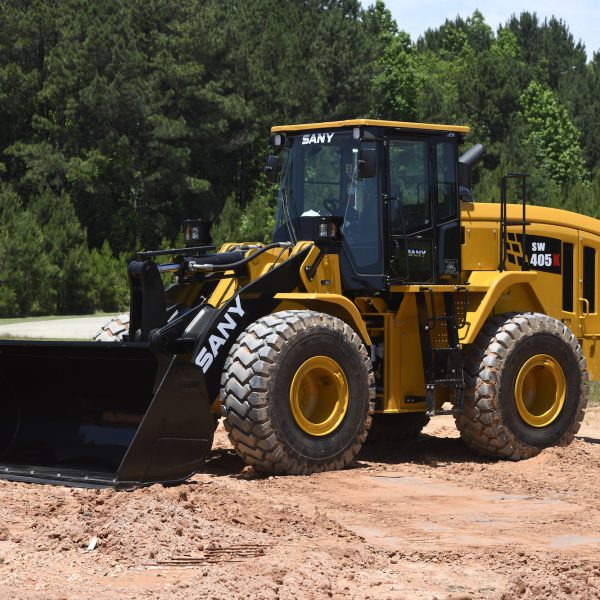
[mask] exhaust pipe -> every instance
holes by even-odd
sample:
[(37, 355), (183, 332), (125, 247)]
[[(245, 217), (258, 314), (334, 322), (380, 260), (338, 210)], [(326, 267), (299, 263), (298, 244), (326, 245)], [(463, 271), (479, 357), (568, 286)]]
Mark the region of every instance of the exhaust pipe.
[(483, 158), (485, 151), (482, 144), (477, 144), (465, 152), (459, 159), (459, 174), (459, 186), (471, 190), (472, 186), (472, 170)]

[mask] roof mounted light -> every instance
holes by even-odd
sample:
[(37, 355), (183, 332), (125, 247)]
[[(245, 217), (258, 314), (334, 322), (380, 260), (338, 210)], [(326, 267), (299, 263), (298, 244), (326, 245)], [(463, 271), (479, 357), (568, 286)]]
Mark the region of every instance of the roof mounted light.
[(280, 134), (275, 134), (273, 142), (274, 146), (279, 147), (283, 145), (284, 141), (284, 139), (282, 135)]
[(358, 140), (360, 139), (361, 135), (361, 131), (360, 127), (354, 127), (353, 130), (353, 139)]

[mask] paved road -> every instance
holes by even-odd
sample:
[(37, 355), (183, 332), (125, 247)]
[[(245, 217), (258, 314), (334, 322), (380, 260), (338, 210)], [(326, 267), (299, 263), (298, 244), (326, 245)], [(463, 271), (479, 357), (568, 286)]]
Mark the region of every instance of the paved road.
[(60, 319), (44, 321), (33, 321), (18, 323), (14, 323), (0, 326), (0, 339), (6, 336), (28, 339), (59, 339), (82, 340), (91, 340), (93, 336), (103, 325), (109, 321), (109, 317), (105, 316), (95, 317), (81, 317), (66, 319)]

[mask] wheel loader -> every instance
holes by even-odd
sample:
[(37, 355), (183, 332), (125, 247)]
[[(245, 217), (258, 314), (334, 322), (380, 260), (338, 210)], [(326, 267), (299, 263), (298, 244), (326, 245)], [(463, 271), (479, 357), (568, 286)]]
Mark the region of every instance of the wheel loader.
[(460, 155), (468, 127), (359, 119), (274, 127), (266, 169), (268, 180), (279, 187), (272, 243), (230, 242), (215, 251), (208, 222), (197, 219), (185, 222), (185, 248), (139, 253), (128, 267), (131, 296), (128, 333), (118, 342), (60, 342), (0, 341), (0, 387), (2, 394), (0, 429), (0, 476), (10, 479), (124, 487), (184, 480), (203, 467), (219, 417), (241, 459), (259, 471), (303, 475), (347, 466), (368, 438), (395, 439), (417, 434), (433, 415), (451, 409), (462, 439), (476, 452), (510, 460), (527, 459), (549, 446), (569, 444), (579, 428), (587, 401), (588, 376), (600, 376), (600, 316), (597, 279), (600, 248), (600, 220), (526, 203), (526, 174), (509, 173), (502, 179), (499, 203), (476, 203), (471, 194), (471, 173), (484, 154), (480, 144)]

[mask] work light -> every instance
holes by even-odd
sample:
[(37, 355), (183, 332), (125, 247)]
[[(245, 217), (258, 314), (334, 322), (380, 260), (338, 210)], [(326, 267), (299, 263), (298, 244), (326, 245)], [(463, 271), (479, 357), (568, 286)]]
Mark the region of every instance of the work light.
[(194, 247), (212, 244), (212, 239), (210, 233), (210, 228), (212, 224), (212, 221), (204, 221), (201, 219), (190, 219), (184, 221), (184, 226), (183, 228), (185, 247)]

